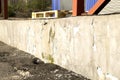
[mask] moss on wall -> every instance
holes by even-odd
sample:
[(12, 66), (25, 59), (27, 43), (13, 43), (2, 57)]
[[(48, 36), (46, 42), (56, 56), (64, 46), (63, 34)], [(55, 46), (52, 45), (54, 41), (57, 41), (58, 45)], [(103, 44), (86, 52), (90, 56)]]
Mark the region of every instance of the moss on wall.
[(54, 59), (52, 55), (50, 54), (42, 53), (42, 58), (46, 60), (51, 63), (54, 63)]

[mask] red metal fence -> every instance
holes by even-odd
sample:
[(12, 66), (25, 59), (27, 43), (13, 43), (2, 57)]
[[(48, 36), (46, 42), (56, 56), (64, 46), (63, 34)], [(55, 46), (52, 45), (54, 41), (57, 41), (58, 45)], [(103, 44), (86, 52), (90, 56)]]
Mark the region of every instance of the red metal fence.
[[(1, 2), (0, 7), (0, 12), (3, 13), (4, 19), (7, 19), (8, 17), (8, 0), (0, 0), (0, 4)], [(3, 8), (2, 6), (3, 4)]]
[[(96, 5), (92, 5), (94, 6), (87, 12), (87, 16), (88, 15), (98, 14), (108, 3), (109, 2), (111, 1), (109, 0), (96, 0), (98, 1), (94, 4)], [(85, 1), (83, 0), (73, 0), (73, 6), (72, 4), (73, 8), (73, 16), (76, 16), (80, 15), (85, 12), (84, 8), (85, 10), (84, 5), (85, 7)]]

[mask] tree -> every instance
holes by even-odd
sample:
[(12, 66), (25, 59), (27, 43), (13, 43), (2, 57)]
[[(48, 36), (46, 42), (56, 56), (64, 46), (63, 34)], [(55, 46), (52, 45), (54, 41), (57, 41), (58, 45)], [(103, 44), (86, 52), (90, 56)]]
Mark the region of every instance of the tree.
[(24, 0), (19, 0), (13, 4), (11, 3), (9, 3), (9, 13), (10, 15), (8, 16), (11, 16), (11, 13), (15, 13), (16, 16), (30, 17), (31, 16), (31, 12), (36, 11), (44, 11), (52, 9), (51, 8), (51, 0), (26, 0), (28, 1)]

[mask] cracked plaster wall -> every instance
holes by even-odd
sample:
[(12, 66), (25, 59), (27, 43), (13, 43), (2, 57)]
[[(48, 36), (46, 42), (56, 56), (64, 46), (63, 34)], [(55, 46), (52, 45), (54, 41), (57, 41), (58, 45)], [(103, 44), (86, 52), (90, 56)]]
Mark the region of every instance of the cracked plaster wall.
[(100, 80), (101, 76), (98, 76), (97, 67), (101, 68), (103, 73), (105, 74), (110, 73), (114, 76), (120, 79), (120, 75), (119, 77), (120, 71), (120, 42), (120, 26), (119, 28), (120, 22), (120, 15), (107, 15), (105, 16), (91, 16), (73, 17), (60, 19), (46, 20), (0, 20), (0, 41), (2, 41), (10, 45), (18, 48), (38, 57), (46, 62), (49, 62), (57, 64), (63, 67), (83, 75), (93, 80)]

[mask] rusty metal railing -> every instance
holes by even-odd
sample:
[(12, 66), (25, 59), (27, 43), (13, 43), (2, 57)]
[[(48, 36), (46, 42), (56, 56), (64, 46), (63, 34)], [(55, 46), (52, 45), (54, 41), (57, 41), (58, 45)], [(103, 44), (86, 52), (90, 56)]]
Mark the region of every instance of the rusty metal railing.
[[(78, 16), (83, 14), (81, 13), (85, 13), (85, 0), (73, 0), (73, 6), (72, 4), (73, 10), (72, 8), (73, 14), (71, 15), (75, 16)], [(98, 0), (88, 12), (86, 12), (86, 15), (92, 15), (97, 14), (111, 1), (109, 0)]]
[(0, 0), (0, 15), (2, 13), (4, 19), (7, 19), (8, 17), (8, 0)]

